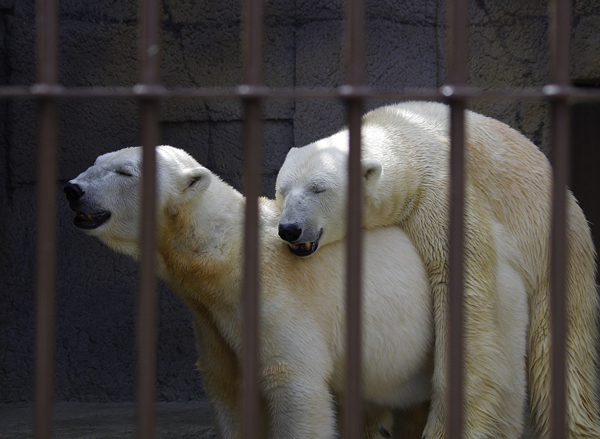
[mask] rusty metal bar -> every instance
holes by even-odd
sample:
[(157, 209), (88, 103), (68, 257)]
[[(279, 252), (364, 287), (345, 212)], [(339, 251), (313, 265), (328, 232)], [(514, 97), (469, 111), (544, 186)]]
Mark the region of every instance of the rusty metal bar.
[[(35, 367), (34, 402), (34, 438), (39, 439), (48, 439), (52, 436), (53, 420), (55, 321), (56, 255), (56, 206), (58, 111), (56, 100), (50, 96), (39, 100), (39, 147), (37, 169), (37, 217), (36, 270), (36, 306)], [(40, 0), (38, 4), (37, 18), (38, 24), (37, 42), (38, 54), (38, 82), (48, 87), (58, 83), (58, 0)]]
[[(85, 87), (75, 87), (49, 86), (41, 84), (36, 84), (30, 87), (22, 86), (0, 86), (0, 99), (56, 97), (62, 99), (75, 99), (96, 98), (100, 99), (131, 98), (154, 98), (163, 100), (184, 99), (235, 99), (253, 97), (283, 100), (288, 99), (328, 99), (353, 98), (387, 100), (443, 100), (447, 99), (446, 88), (409, 88), (393, 92), (374, 89), (367, 87), (353, 87), (341, 86), (335, 89), (327, 88), (271, 88), (264, 86), (217, 87), (213, 88), (191, 87), (177, 87), (170, 89), (159, 86), (143, 86), (139, 84), (132, 87), (105, 87), (101, 86)], [(568, 85), (560, 86), (553, 84), (539, 88), (482, 90), (475, 87), (465, 86), (452, 86), (452, 96), (468, 99), (507, 99), (534, 100), (548, 99), (549, 95), (563, 97), (571, 103), (595, 101), (600, 101), (600, 90), (592, 88), (579, 88)]]
[(447, 356), (448, 366), (447, 373), (448, 405), (447, 422), (449, 439), (459, 438), (463, 437), (464, 371), (464, 337), (463, 332), (464, 310), (464, 239), (463, 234), (465, 197), (464, 184), (464, 141), (465, 135), (464, 118), (465, 102), (460, 100), (451, 103), (450, 125), (451, 135), (450, 168), (450, 203), (449, 207), (450, 221), (449, 247), (450, 251), (450, 259), (449, 263), (448, 338)]
[(350, 148), (348, 168), (349, 175), (348, 188), (346, 261), (346, 327), (345, 390), (344, 394), (345, 398), (343, 417), (343, 437), (350, 439), (360, 439), (362, 429), (362, 391), (361, 387), (362, 355), (362, 299), (361, 295), (362, 285), (362, 235), (361, 231), (362, 207), (361, 151), (360, 146), (363, 106), (361, 101), (349, 101), (347, 105), (347, 114), (350, 136)]
[(39, 133), (40, 145), (38, 156), (37, 215), (36, 291), (35, 406), (35, 439), (50, 439), (53, 423), (54, 369), (55, 321), (56, 251), (56, 212), (57, 152), (57, 105), (55, 101), (43, 99), (40, 103)]
[(155, 410), (157, 348), (158, 330), (158, 287), (156, 279), (156, 156), (155, 146), (159, 143), (159, 130), (158, 125), (159, 105), (158, 101), (148, 101), (141, 104), (142, 151), (142, 192), (140, 248), (141, 254), (139, 269), (139, 281), (137, 327), (138, 367), (137, 400), (137, 438), (154, 438), (155, 421), (156, 417)]
[(58, 85), (58, 0), (38, 0), (37, 22), (38, 30), (37, 36), (38, 60), (38, 82), (47, 86), (53, 86)]
[(246, 439), (258, 438), (260, 429), (259, 396), (259, 306), (259, 239), (258, 232), (259, 224), (258, 201), (261, 190), (262, 113), (262, 101), (250, 93), (253, 87), (260, 87), (263, 82), (263, 28), (264, 0), (245, 0), (243, 4), (243, 20), (242, 43), (244, 85), (239, 90), (247, 97), (243, 100), (245, 113), (244, 130), (244, 178), (243, 183), (246, 200), (244, 231), (244, 273), (243, 290), (242, 353), (243, 357), (242, 372), (242, 415), (241, 419), (242, 437)]
[(466, 107), (465, 100), (456, 93), (457, 88), (466, 86), (468, 82), (468, 28), (469, 4), (467, 0), (448, 0), (448, 37), (449, 41), (448, 80), (449, 86), (444, 91), (450, 98), (450, 138), (451, 142), (450, 155), (449, 234), (449, 264), (448, 313), (447, 384), (448, 409), (446, 422), (449, 439), (459, 439), (463, 437), (464, 429), (464, 413), (463, 409), (464, 399), (464, 336), (463, 332), (464, 310), (464, 208), (465, 204), (464, 173), (465, 122), (464, 113)]
[[(137, 332), (138, 364), (137, 401), (137, 429), (136, 436), (140, 439), (149, 439), (154, 437), (156, 417), (155, 403), (156, 387), (156, 372), (158, 329), (158, 286), (156, 278), (156, 236), (157, 232), (156, 209), (156, 146), (160, 142), (159, 125), (160, 104), (157, 98), (145, 98), (140, 100), (141, 110), (142, 178), (140, 241), (140, 274), (138, 298)], [(140, 44), (141, 78), (140, 88), (156, 86), (159, 82), (160, 22), (160, 4), (158, 0), (142, 0), (141, 5), (141, 37)]]
[(346, 349), (344, 385), (344, 409), (342, 415), (342, 435), (347, 439), (357, 439), (361, 438), (363, 416), (361, 380), (362, 362), (362, 299), (361, 295), (362, 285), (362, 179), (361, 156), (361, 123), (363, 111), (363, 101), (359, 98), (350, 96), (356, 89), (364, 86), (366, 75), (365, 50), (365, 9), (364, 0), (348, 0), (346, 14), (346, 84), (341, 91), (347, 96), (346, 105), (349, 130), (348, 183), (346, 263)]
[[(551, 116), (553, 171), (551, 260), (551, 296), (550, 300), (551, 322), (551, 428), (553, 439), (563, 439), (567, 437), (566, 413), (567, 407), (566, 380), (566, 257), (568, 250), (567, 234), (566, 230), (567, 224), (566, 188), (568, 184), (570, 168), (570, 108), (567, 100), (556, 95), (551, 101)], [(546, 90), (568, 86), (570, 79), (571, 6), (568, 0), (552, 0), (550, 5), (551, 29), (551, 86), (547, 86)]]
[[(347, 26), (348, 44), (347, 85), (335, 90), (270, 89), (262, 86), (263, 1), (246, 0), (244, 20), (244, 85), (237, 88), (181, 88), (168, 90), (160, 86), (158, 65), (160, 12), (157, 0), (142, 1), (142, 82), (134, 87), (110, 87), (66, 88), (58, 86), (57, 45), (58, 7), (56, 0), (39, 0), (38, 33), (39, 80), (33, 87), (0, 87), (0, 98), (34, 98), (40, 101), (36, 294), (35, 429), (35, 438), (49, 438), (52, 430), (52, 417), (55, 303), (56, 193), (57, 98), (115, 98), (136, 96), (141, 98), (143, 161), (142, 229), (138, 329), (139, 368), (138, 397), (138, 438), (148, 438), (154, 435), (155, 414), (154, 409), (156, 371), (157, 309), (158, 296), (155, 274), (156, 221), (155, 217), (156, 161), (154, 146), (159, 143), (159, 100), (186, 98), (243, 98), (245, 107), (245, 192), (247, 203), (245, 227), (243, 416), (242, 423), (244, 437), (252, 438), (258, 435), (258, 211), (257, 198), (260, 193), (260, 163), (262, 139), (261, 99), (344, 98), (347, 103), (350, 135), (349, 180), (349, 200), (360, 198), (360, 125), (363, 98), (408, 99), (448, 99), (451, 104), (450, 265), (448, 392), (448, 430), (450, 439), (462, 437), (463, 427), (462, 396), (463, 374), (462, 304), (464, 276), (463, 270), (464, 152), (464, 111), (466, 98), (489, 98), (551, 99), (552, 113), (554, 182), (552, 216), (552, 429), (554, 438), (566, 438), (565, 339), (565, 309), (566, 201), (565, 196), (569, 167), (569, 102), (577, 100), (599, 100), (600, 92), (574, 88), (569, 85), (570, 2), (559, 0), (552, 1), (552, 84), (540, 89), (482, 91), (467, 87), (467, 31), (468, 5), (464, 0), (449, 0), (449, 85), (441, 89), (409, 90), (391, 93), (374, 90), (364, 87), (364, 6), (361, 0), (349, 0)], [(351, 360), (360, 359), (361, 203), (349, 202), (347, 260), (347, 364), (345, 432), (348, 438), (360, 435), (360, 362)]]

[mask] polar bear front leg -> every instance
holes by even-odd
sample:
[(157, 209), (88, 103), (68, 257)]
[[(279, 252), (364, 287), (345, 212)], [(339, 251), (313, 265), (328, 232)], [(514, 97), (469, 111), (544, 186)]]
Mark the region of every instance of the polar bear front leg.
[(335, 416), (332, 398), (322, 372), (300, 371), (286, 361), (278, 359), (267, 362), (263, 367), (261, 377), (262, 390), (266, 400), (271, 419), (270, 432), (270, 438), (277, 439), (300, 439), (304, 438), (327, 439), (338, 437), (335, 428)]
[(240, 437), (240, 422), (238, 409), (239, 403), (239, 367), (235, 356), (218, 332), (207, 312), (205, 313), (194, 308), (194, 329), (199, 357), (197, 365), (201, 374), (205, 391), (208, 399), (218, 435), (222, 439), (236, 439)]

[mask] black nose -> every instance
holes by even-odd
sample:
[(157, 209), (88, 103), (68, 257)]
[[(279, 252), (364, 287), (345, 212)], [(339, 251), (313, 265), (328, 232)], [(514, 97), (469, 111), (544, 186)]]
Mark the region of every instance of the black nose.
[(84, 193), (84, 192), (79, 185), (73, 183), (69, 183), (65, 186), (64, 190), (67, 200), (71, 203), (72, 203), (78, 200)]
[(294, 242), (298, 240), (302, 233), (302, 229), (295, 224), (283, 224), (279, 223), (279, 236), (286, 241), (290, 242)]

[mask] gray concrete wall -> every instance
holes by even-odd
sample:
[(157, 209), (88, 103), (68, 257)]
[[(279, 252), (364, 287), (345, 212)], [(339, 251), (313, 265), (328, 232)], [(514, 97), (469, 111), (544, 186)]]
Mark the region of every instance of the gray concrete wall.
[[(135, 398), (134, 314), (137, 272), (134, 262), (109, 250), (71, 227), (72, 215), (61, 193), (64, 183), (88, 167), (100, 153), (140, 143), (138, 106), (134, 100), (67, 100), (60, 105), (57, 304), (56, 393), (58, 400), (127, 401)], [(32, 394), (34, 299), (35, 189), (37, 135), (36, 106), (31, 100), (0, 101), (0, 302), (0, 402), (30, 401)], [(367, 46), (368, 84), (381, 90), (441, 86), (445, 80), (445, 13), (443, 0), (397, 2), (382, 0), (368, 2)], [(270, 0), (266, 8), (265, 75), (267, 85), (277, 87), (336, 87), (344, 82), (342, 1), (310, 0)], [(162, 0), (162, 78), (166, 86), (235, 86), (241, 82), (240, 41), (240, 10), (239, 1)], [(539, 87), (549, 80), (547, 3), (534, 0), (504, 1), (474, 0), (471, 7), (470, 83), (483, 88)], [(66, 86), (133, 85), (138, 79), (136, 3), (130, 0), (62, 1), (60, 18), (60, 83)], [(242, 108), (235, 100), (185, 100), (165, 102), (162, 107), (162, 142), (182, 147), (238, 189), (241, 182)], [(333, 132), (344, 124), (344, 108), (337, 102), (316, 100), (268, 101), (265, 106), (265, 129), (263, 194), (272, 196), (276, 173), (290, 147), (302, 145)], [(178, 298), (161, 285), (161, 314), (158, 369), (158, 397), (162, 400), (191, 400), (203, 398), (202, 384), (194, 365), (196, 358), (190, 313)], [(0, 83), (30, 86), (35, 80), (35, 14), (33, 1), (0, 0)], [(600, 4), (592, 0), (577, 0), (574, 12), (573, 76), (579, 80), (600, 79)], [(528, 101), (483, 101), (472, 105), (476, 110), (503, 120), (524, 133), (547, 152), (547, 110), (545, 104)], [(369, 102), (370, 109), (382, 102)]]

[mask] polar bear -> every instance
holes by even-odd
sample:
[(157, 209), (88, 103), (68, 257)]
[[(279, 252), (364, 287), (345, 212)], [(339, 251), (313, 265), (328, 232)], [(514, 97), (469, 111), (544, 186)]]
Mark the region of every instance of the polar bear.
[[(496, 438), (501, 425), (502, 398), (497, 397), (503, 386), (496, 369), (503, 351), (496, 341), (498, 309), (495, 298), (498, 281), (495, 269), (499, 250), (494, 242), (494, 224), (501, 224), (515, 244), (521, 262), (509, 261), (525, 281), (530, 305), (530, 327), (528, 341), (531, 422), (537, 437), (549, 437), (550, 385), (549, 260), (551, 169), (547, 158), (525, 137), (499, 121), (466, 111), (465, 285), (466, 341), (465, 438)], [(432, 406), (424, 435), (429, 439), (445, 438), (446, 374), (446, 339), (448, 258), (449, 108), (441, 103), (407, 102), (372, 110), (362, 118), (362, 158), (365, 229), (396, 224), (406, 232), (424, 261), (433, 295), (435, 330), (435, 358)], [(291, 148), (280, 170), (276, 184), (276, 198), (281, 210), (278, 234), (287, 242), (292, 253), (305, 257), (345, 236), (347, 162), (349, 138), (348, 129), (301, 148)], [(570, 438), (600, 437), (596, 391), (597, 301), (595, 279), (595, 253), (585, 218), (570, 191), (568, 197), (568, 318), (567, 346), (568, 428)]]
[[(158, 217), (157, 258), (160, 275), (175, 293), (182, 298), (192, 311), (199, 353), (199, 366), (220, 438), (239, 438), (238, 396), (241, 341), (241, 306), (244, 197), (181, 150), (166, 145), (157, 148)], [(342, 393), (344, 359), (344, 243), (327, 245), (314, 258), (299, 259), (282, 247), (276, 234), (280, 212), (275, 201), (261, 198), (259, 202), (260, 228), (260, 393), (268, 415), (269, 438), (337, 438), (332, 398)], [(431, 396), (433, 326), (430, 294), (424, 267), (410, 240), (398, 227), (374, 229), (365, 234), (365, 255), (363, 295), (363, 403), (369, 410), (365, 418), (393, 408), (409, 408), (429, 400)], [(138, 258), (141, 151), (139, 146), (101, 155), (90, 168), (68, 183), (65, 190), (70, 206), (76, 213), (73, 225), (119, 252)], [(515, 251), (499, 225), (496, 230), (499, 323), (498, 342), (506, 355), (503, 398), (505, 430), (500, 437), (518, 438), (522, 429), (526, 389), (525, 349), (528, 313), (524, 282), (508, 262)], [(376, 426), (367, 424), (364, 437), (377, 437)], [(389, 437), (383, 429), (379, 437)]]

